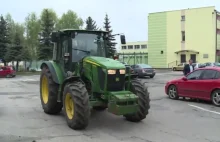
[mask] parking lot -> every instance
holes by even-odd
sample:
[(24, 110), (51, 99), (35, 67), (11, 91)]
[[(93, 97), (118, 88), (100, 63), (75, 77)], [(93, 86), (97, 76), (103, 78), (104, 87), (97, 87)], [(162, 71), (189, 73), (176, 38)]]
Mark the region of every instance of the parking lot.
[(0, 93), (1, 97), (0, 106), (0, 142), (15, 142), (19, 141), (24, 142), (30, 142), (34, 141), (39, 142), (88, 142), (164, 142), (220, 142), (220, 138), (219, 134), (220, 130), (220, 109), (207, 102), (193, 102), (181, 100), (171, 100), (164, 94), (164, 86), (166, 82), (171, 79), (178, 78), (182, 76), (181, 72), (158, 72), (153, 79), (144, 78), (148, 83), (151, 101), (151, 105), (150, 112), (146, 119), (138, 123), (134, 123), (126, 121), (120, 116), (115, 116), (106, 112), (100, 112), (92, 111), (90, 123), (86, 130), (80, 131), (74, 131), (67, 126), (66, 121), (62, 113), (58, 115), (53, 116), (45, 114), (42, 110), (39, 95), (39, 75), (29, 76), (18, 76), (15, 78), (0, 78)]

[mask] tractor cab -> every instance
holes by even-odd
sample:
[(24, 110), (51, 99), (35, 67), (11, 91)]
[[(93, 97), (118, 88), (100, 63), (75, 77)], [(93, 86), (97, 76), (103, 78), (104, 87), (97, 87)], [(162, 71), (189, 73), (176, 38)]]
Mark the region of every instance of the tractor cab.
[[(90, 56), (100, 57), (107, 58), (109, 57), (108, 52), (107, 44), (108, 40), (108, 32), (104, 31), (96, 31), (78, 30), (66, 29), (64, 30), (59, 31), (55, 32), (52, 32), (52, 40), (55, 44), (53, 53), (53, 59), (54, 61), (58, 61), (63, 63), (65, 68), (65, 72), (70, 71), (74, 72), (78, 68), (77, 66), (85, 57)], [(121, 43), (124, 44), (126, 43), (124, 35), (121, 35)]]
[(53, 60), (55, 61), (59, 61), (63, 59), (63, 63), (65, 66), (65, 70), (69, 70), (71, 71), (76, 64), (77, 63), (81, 61), (84, 57), (89, 56), (107, 57), (107, 49), (106, 47), (108, 35), (107, 32), (101, 31), (95, 31), (75, 30), (60, 30), (62, 31), (54, 32), (52, 34), (52, 40), (55, 44), (54, 49)]

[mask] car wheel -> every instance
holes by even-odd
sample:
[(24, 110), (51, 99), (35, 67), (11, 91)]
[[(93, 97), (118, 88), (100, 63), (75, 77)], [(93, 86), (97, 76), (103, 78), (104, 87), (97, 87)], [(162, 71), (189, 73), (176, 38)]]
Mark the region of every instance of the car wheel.
[(214, 105), (220, 107), (220, 89), (216, 89), (218, 90), (213, 91), (211, 95), (211, 100)]
[(174, 66), (173, 71), (176, 71), (176, 68)]
[(174, 99), (175, 100), (179, 99), (179, 98), (176, 86), (175, 85), (171, 85), (170, 87), (169, 85), (168, 91), (168, 95), (170, 99)]
[(154, 78), (154, 74), (153, 76), (150, 76), (150, 78)]

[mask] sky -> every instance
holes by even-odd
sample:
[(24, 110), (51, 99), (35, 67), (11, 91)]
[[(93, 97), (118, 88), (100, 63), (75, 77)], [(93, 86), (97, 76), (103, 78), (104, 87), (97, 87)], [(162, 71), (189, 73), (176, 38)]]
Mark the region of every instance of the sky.
[[(106, 13), (108, 14), (114, 34), (120, 33), (124, 33), (126, 37), (126, 42), (139, 41), (148, 41), (148, 13), (173, 10), (201, 7), (211, 6), (215, 6), (220, 12), (220, 0), (34, 0), (36, 1), (28, 0), (2, 0), (0, 7), (0, 14), (5, 15), (6, 13), (10, 13), (16, 22), (24, 22), (25, 17), (31, 12), (36, 12), (39, 16), (43, 8), (51, 8), (55, 10), (58, 16), (60, 16), (69, 9), (75, 11), (84, 21), (90, 15), (96, 22), (98, 27), (103, 27), (104, 18)], [(115, 40), (119, 43), (121, 37), (117, 36)], [(116, 45), (119, 46), (120, 44)]]

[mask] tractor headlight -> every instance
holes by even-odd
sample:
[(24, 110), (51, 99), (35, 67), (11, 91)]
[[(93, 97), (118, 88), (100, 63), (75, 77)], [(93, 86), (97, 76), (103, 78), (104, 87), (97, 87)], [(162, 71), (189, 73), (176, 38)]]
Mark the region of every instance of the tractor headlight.
[(116, 74), (116, 70), (108, 70), (108, 74)]
[(120, 74), (125, 74), (125, 70), (120, 70)]

